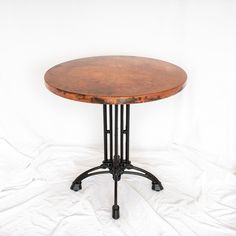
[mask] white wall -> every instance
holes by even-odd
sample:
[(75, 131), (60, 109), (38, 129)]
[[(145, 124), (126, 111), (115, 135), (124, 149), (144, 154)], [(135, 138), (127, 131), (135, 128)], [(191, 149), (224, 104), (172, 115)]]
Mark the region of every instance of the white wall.
[(198, 1), (188, 0), (121, 0), (117, 1), (107, 0), (94, 1), (70, 0), (23, 0), (0, 0), (0, 7), (0, 105), (1, 109), (0, 122), (0, 136), (23, 151), (25, 146), (29, 145), (33, 146), (45, 142), (72, 144), (94, 147), (102, 146), (102, 106), (77, 102), (64, 99), (52, 94), (45, 88), (43, 78), (45, 71), (52, 66), (63, 61), (89, 56), (117, 54), (153, 57), (172, 62), (184, 68), (188, 74), (188, 85), (180, 94), (160, 101), (141, 104), (131, 106), (131, 142), (132, 148), (152, 148), (173, 143), (190, 147), (209, 154), (206, 158), (215, 163), (228, 168), (236, 168), (236, 103), (235, 82), (236, 74), (235, 70), (236, 40), (236, 1), (230, 0), (202, 0)]

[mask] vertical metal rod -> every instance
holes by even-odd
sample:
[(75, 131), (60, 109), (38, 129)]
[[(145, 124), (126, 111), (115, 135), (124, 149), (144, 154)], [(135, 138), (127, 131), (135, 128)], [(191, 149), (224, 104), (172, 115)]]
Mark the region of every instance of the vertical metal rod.
[(123, 160), (123, 140), (124, 124), (124, 120), (123, 116), (124, 112), (123, 113), (124, 109), (124, 106), (122, 105), (120, 105), (120, 157), (122, 162)]
[(129, 161), (129, 136), (130, 120), (130, 106), (128, 103), (126, 106), (126, 163), (130, 162)]
[(112, 115), (113, 108), (112, 110), (112, 105), (109, 105), (109, 121), (110, 125), (109, 123), (110, 137), (110, 160), (114, 159), (113, 158), (113, 113)]
[(114, 183), (114, 205), (117, 205), (117, 182), (119, 181), (115, 180)]
[(115, 150), (115, 156), (118, 156), (118, 105), (115, 105), (115, 148), (114, 146)]
[(107, 161), (108, 159), (107, 144), (107, 106), (105, 103), (103, 106), (103, 113), (104, 129), (104, 161)]

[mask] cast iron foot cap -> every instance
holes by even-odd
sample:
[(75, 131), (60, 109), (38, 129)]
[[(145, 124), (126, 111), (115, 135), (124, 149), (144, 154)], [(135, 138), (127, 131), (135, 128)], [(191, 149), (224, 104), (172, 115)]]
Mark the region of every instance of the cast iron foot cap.
[(71, 190), (78, 191), (81, 189), (82, 189), (82, 187), (81, 182), (79, 183), (72, 183), (71, 187), (70, 188)]
[(113, 205), (112, 210), (112, 215), (113, 219), (119, 219), (120, 216), (119, 211), (119, 205)]
[(160, 191), (163, 190), (163, 187), (161, 183), (156, 183), (152, 182), (152, 189), (156, 191)]

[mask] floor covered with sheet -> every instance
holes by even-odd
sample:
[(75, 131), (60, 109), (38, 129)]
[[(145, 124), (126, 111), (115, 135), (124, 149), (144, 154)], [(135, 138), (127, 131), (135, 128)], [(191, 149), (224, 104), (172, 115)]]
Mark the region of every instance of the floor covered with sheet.
[(157, 150), (131, 152), (132, 163), (148, 170), (157, 176), (163, 184), (164, 190), (160, 192), (152, 191), (150, 180), (137, 176), (123, 175), (121, 181), (118, 182), (118, 203), (120, 207), (120, 220), (114, 220), (111, 216), (111, 208), (113, 204), (113, 181), (111, 175), (92, 176), (84, 180), (81, 191), (75, 192), (70, 190), (71, 182), (82, 172), (101, 163), (103, 155), (102, 150), (79, 148), (80, 147), (44, 144), (29, 154), (21, 153), (3, 138), (0, 143), (1, 149), (0, 162), (1, 167), (0, 178), (0, 236), (25, 236), (50, 235), (57, 236), (72, 235), (81, 236), (85, 235), (142, 236), (146, 235), (153, 236), (197, 235), (202, 236), (236, 236), (236, 176), (231, 172), (205, 160), (204, 154), (191, 149), (172, 144), (168, 147)]

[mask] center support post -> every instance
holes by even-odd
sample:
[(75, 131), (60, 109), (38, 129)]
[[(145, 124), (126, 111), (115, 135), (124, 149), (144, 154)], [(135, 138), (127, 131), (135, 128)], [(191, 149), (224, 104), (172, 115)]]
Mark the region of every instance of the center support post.
[[(130, 104), (125, 104), (117, 105), (103, 104), (103, 117), (104, 139), (104, 159), (101, 165), (90, 169), (84, 172), (77, 177), (73, 182), (70, 188), (75, 191), (82, 189), (81, 183), (83, 179), (93, 175), (104, 174), (108, 173), (112, 174), (114, 182), (114, 204), (112, 208), (112, 217), (117, 220), (120, 216), (118, 201), (118, 182), (121, 178), (121, 174), (131, 174), (141, 176), (146, 178), (152, 181), (152, 190), (159, 191), (163, 189), (161, 182), (151, 173), (141, 168), (132, 165), (129, 159), (129, 145), (130, 115)], [(95, 171), (100, 169), (109, 169), (106, 171)], [(136, 171), (129, 171), (134, 170)]]
[[(126, 105), (125, 109), (124, 110), (124, 105), (103, 105), (103, 109), (104, 131), (104, 163), (112, 163), (112, 161), (117, 161), (118, 159), (121, 163), (126, 164), (130, 164), (129, 157), (129, 138), (130, 116), (130, 105)], [(125, 137), (125, 156), (124, 153), (124, 135)], [(109, 116), (107, 113), (108, 107), (106, 106), (109, 106)], [(124, 114), (125, 116), (125, 130), (124, 127)], [(109, 151), (108, 148), (108, 141), (109, 143)], [(108, 128), (108, 124), (109, 123), (109, 130)], [(113, 153), (113, 149), (114, 151), (114, 156)], [(108, 122), (108, 118), (109, 118), (109, 122)], [(109, 138), (108, 140), (108, 136), (109, 134)], [(114, 120), (113, 118), (114, 115)]]

